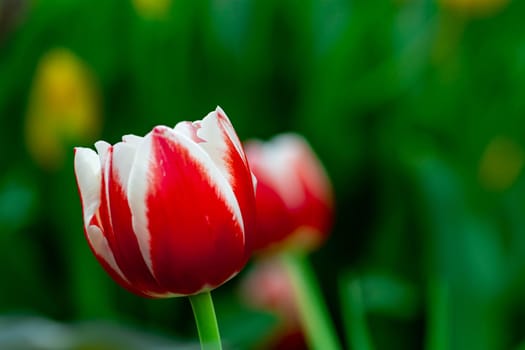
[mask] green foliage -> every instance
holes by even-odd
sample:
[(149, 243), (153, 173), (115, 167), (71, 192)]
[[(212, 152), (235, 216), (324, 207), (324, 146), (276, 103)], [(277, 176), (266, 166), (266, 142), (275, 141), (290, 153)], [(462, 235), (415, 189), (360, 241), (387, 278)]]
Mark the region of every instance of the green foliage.
[[(327, 168), (335, 188), (336, 216), (332, 237), (311, 257), (341, 336), (364, 349), (502, 349), (523, 347), (523, 321), (525, 317), (525, 183), (522, 173), (525, 160), (525, 38), (523, 24), (525, 1), (511, 1), (501, 9), (475, 17), (432, 1), (256, 0), (204, 1), (172, 0), (168, 12), (156, 19), (138, 14), (131, 1), (75, 0), (39, 1), (0, 1), (0, 267), (0, 314), (30, 313), (65, 322), (104, 319), (161, 332), (175, 339), (197, 339), (187, 300), (140, 300), (115, 286), (92, 257), (82, 233), (81, 211), (72, 169), (73, 151), (59, 169), (40, 169), (31, 158), (24, 142), (24, 128), (33, 78), (41, 57), (51, 49), (64, 46), (80, 58), (93, 74), (102, 97), (103, 132), (99, 137), (113, 143), (128, 133), (143, 134), (157, 124), (173, 125), (180, 120), (200, 118), (219, 104), (228, 114), (241, 138), (267, 138), (278, 132), (295, 131), (305, 135)], [(216, 309), (227, 339), (242, 349), (263, 341), (273, 324), (272, 319), (241, 306), (236, 298), (218, 297)], [(221, 294), (234, 293), (242, 274), (221, 288)], [(220, 310), (231, 310), (222, 319)]]

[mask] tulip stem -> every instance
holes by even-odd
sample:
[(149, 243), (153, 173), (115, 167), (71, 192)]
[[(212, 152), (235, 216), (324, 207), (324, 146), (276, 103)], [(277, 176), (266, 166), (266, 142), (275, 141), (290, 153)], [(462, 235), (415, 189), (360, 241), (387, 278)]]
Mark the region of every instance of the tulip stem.
[(295, 296), (297, 301), (301, 323), (307, 341), (311, 349), (330, 350), (337, 350), (342, 348), (336, 335), (335, 329), (331, 320), (313, 271), (312, 267), (304, 254), (299, 252), (289, 252), (282, 255), (282, 259), (291, 277)]
[(200, 342), (202, 350), (222, 350), (221, 340), (214, 307), (211, 295), (209, 291), (198, 294), (189, 296), (190, 301), (197, 327)]

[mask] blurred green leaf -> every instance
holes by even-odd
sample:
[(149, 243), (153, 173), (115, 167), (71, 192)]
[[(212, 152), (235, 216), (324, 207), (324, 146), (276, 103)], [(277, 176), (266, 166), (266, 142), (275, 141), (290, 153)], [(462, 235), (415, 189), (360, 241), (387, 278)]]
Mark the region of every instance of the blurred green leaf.
[(350, 275), (342, 278), (340, 284), (340, 297), (343, 314), (343, 320), (345, 328), (345, 334), (348, 348), (356, 350), (371, 350), (374, 348), (371, 337), (368, 324), (367, 323), (365, 297), (360, 279)]
[(248, 308), (232, 297), (220, 295), (219, 298), (215, 298), (216, 311), (221, 337), (226, 348), (239, 349), (244, 349), (249, 348), (257, 344), (262, 344), (264, 340), (269, 338), (277, 325), (277, 319), (276, 315)]

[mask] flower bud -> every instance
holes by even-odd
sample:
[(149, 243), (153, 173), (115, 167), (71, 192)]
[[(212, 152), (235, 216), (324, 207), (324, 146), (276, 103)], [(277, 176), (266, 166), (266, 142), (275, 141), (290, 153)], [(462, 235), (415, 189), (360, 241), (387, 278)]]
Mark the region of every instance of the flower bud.
[(221, 109), (217, 108), (201, 121), (179, 123), (173, 128), (158, 126), (144, 137), (129, 135), (123, 137), (123, 141), (113, 145), (100, 141), (95, 144), (97, 152), (86, 148), (75, 148), (75, 171), (82, 204), (85, 234), (95, 256), (111, 277), (124, 287), (139, 295), (149, 297), (165, 297), (197, 294), (218, 287), (238, 273), (251, 255), (255, 209), (254, 186), (243, 148), (228, 118)]
[(255, 250), (264, 250), (276, 248), (291, 247), (310, 250), (317, 247), (323, 242), (330, 230), (332, 219), (332, 192), (330, 182), (321, 164), (304, 138), (294, 134), (283, 134), (266, 143), (251, 141), (246, 143), (246, 151), (251, 168), (257, 179), (256, 203), (257, 209), (257, 225), (255, 240)]

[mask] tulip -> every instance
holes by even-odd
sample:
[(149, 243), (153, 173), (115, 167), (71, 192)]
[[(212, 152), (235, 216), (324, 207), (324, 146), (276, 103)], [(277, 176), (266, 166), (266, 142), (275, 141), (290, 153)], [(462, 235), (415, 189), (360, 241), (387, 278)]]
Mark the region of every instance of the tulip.
[(264, 254), (267, 259), (277, 258), (282, 262), (291, 288), (289, 295), (293, 296), (297, 306), (300, 322), (307, 341), (311, 348), (333, 350), (341, 349), (319, 287), (315, 280), (313, 270), (305, 255), (324, 241), (329, 233), (332, 221), (333, 207), (331, 186), (324, 169), (305, 139), (295, 134), (285, 134), (276, 137), (268, 142), (250, 141), (246, 143), (246, 152), (251, 168), (257, 179), (256, 201), (257, 215), (256, 235), (254, 242), (254, 249)]
[(192, 295), (209, 291), (225, 283), (242, 269), (252, 252), (255, 205), (253, 179), (242, 146), (226, 114), (218, 108), (200, 121), (179, 123), (173, 128), (158, 125), (144, 137), (129, 135), (123, 137), (123, 141), (112, 146), (102, 140), (95, 144), (97, 152), (87, 148), (75, 148), (75, 172), (82, 204), (85, 235), (96, 258), (113, 279), (126, 289), (138, 295), (151, 298)]
[(266, 143), (255, 141), (246, 142), (246, 152), (251, 168), (258, 180), (256, 196), (257, 216), (257, 232), (254, 245), (256, 250), (273, 250), (272, 248), (294, 247), (309, 250), (316, 248), (325, 240), (330, 230), (332, 219), (332, 192), (329, 180), (320, 162), (304, 138), (295, 134), (283, 134)]

